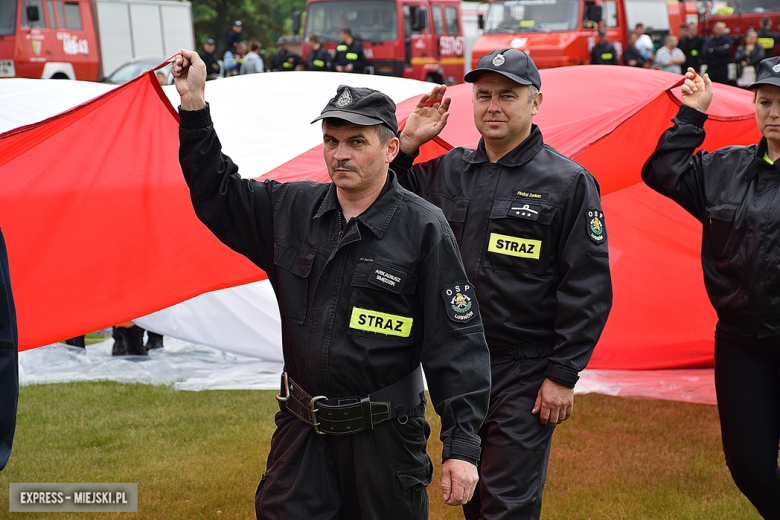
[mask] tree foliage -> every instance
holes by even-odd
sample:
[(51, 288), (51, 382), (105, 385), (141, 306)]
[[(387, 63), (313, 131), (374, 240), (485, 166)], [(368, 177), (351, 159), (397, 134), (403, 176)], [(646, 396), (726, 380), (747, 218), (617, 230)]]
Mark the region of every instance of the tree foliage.
[(213, 38), (217, 45), (217, 55), (221, 56), (227, 48), (225, 39), (236, 19), (243, 23), (242, 39), (257, 39), (266, 53), (275, 51), (277, 39), (290, 29), (293, 11), (304, 11), (306, 0), (192, 0), (195, 35), (199, 49), (206, 39)]

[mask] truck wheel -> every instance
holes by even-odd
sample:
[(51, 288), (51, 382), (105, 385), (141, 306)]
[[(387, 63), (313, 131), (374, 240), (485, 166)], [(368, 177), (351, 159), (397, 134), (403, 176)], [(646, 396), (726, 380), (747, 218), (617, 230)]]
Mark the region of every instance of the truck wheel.
[(444, 81), (440, 74), (429, 74), (426, 78), (427, 83), (428, 82), (435, 83), (440, 85), (444, 83)]
[(66, 74), (62, 73), (56, 73), (49, 79), (63, 79), (67, 80), (70, 79)]

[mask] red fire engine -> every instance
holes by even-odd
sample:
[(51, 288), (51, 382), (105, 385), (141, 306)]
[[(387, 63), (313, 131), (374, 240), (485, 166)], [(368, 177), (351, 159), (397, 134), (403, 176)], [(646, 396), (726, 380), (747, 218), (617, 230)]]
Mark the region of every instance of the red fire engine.
[[(460, 0), (308, 0), (306, 8), (306, 24), (304, 36), (316, 33), (324, 47), (333, 54), (340, 41), (340, 29), (349, 27), (355, 39), (362, 43), (367, 64), (365, 71), (369, 73), (431, 81), (438, 83), (451, 82), (461, 82), (464, 74), (464, 62), (465, 50)], [(304, 43), (303, 47), (304, 59), (309, 50), (308, 45)]]

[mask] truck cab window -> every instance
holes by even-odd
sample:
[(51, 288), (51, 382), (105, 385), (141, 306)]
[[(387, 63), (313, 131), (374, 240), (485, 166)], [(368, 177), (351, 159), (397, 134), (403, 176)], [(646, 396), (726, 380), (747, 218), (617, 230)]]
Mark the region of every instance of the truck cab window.
[(433, 23), (435, 34), (442, 35), (444, 34), (444, 23), (442, 14), (441, 10), (441, 6), (432, 6)]
[(447, 30), (448, 34), (452, 36), (460, 36), (460, 30), (458, 16), (458, 11), (456, 7), (450, 6), (445, 7), (445, 11)]
[(602, 2), (603, 14), (603, 19), (605, 27), (613, 28), (618, 26), (617, 19), (617, 10), (615, 1), (610, 0)]
[(72, 30), (82, 30), (82, 24), (79, 7), (79, 3), (65, 3), (66, 28)]
[(57, 28), (56, 18), (55, 17), (54, 4), (52, 0), (47, 0), (46, 5), (47, 5), (48, 25), (49, 28)]
[[(43, 4), (43, 0), (26, 0), (23, 2), (22, 15), (22, 27), (31, 28), (45, 28)], [(38, 8), (39, 17), (37, 21), (31, 22), (28, 20), (27, 13), (27, 7), (34, 6)]]
[(16, 0), (0, 0), (0, 36), (7, 36), (14, 35), (15, 33), (16, 10), (17, 6)]

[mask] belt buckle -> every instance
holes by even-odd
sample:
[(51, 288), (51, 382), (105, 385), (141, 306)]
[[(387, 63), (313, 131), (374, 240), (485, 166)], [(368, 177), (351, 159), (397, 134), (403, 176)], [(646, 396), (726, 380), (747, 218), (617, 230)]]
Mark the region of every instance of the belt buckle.
[(278, 395), (275, 396), (276, 400), (281, 402), (285, 402), (289, 400), (291, 396), (289, 381), (288, 376), (286, 371), (284, 371), (281, 376), (281, 381), (283, 389), (286, 395), (282, 396)]
[(321, 431), (318, 427), (320, 423), (317, 420), (316, 413), (320, 410), (315, 408), (316, 401), (325, 400), (328, 398), (326, 396), (320, 395), (321, 396), (312, 397), (310, 403), (310, 408), (312, 416), (312, 425), (316, 433), (325, 436), (326, 432)]

